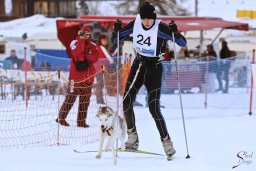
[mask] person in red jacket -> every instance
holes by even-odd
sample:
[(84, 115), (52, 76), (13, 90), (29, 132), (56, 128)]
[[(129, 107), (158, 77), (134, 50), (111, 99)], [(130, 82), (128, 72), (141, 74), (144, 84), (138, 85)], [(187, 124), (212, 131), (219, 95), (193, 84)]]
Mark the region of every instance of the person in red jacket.
[[(114, 61), (109, 51), (108, 50), (109, 43), (108, 38), (105, 34), (101, 34), (98, 39), (97, 46), (98, 46), (99, 54), (99, 58), (102, 59), (107, 59), (108, 62), (106, 63), (110, 63), (113, 64), (114, 62)], [(100, 62), (99, 60), (98, 63)]]
[(65, 120), (78, 95), (79, 97), (79, 104), (78, 108), (77, 127), (83, 127), (85, 128), (90, 126), (86, 122), (87, 110), (89, 105), (92, 87), (93, 81), (94, 81), (95, 69), (93, 63), (97, 62), (99, 56), (99, 52), (95, 44), (91, 42), (90, 37), (91, 33), (91, 29), (84, 25), (81, 30), (78, 31), (78, 35), (75, 40), (71, 41), (70, 48), (72, 56), (71, 65), (70, 64), (69, 82), (67, 94), (65, 100), (62, 105), (56, 122), (57, 122), (64, 126), (69, 126), (69, 123)]
[(101, 71), (102, 67), (102, 66), (106, 66), (114, 63), (114, 61), (108, 50), (108, 38), (106, 35), (102, 34), (101, 34), (98, 39), (97, 45), (99, 52), (99, 58), (100, 58), (96, 64), (95, 62), (95, 66), (97, 71), (96, 77), (97, 83), (95, 87), (96, 89), (96, 100), (98, 104), (105, 104), (103, 96), (103, 72)]

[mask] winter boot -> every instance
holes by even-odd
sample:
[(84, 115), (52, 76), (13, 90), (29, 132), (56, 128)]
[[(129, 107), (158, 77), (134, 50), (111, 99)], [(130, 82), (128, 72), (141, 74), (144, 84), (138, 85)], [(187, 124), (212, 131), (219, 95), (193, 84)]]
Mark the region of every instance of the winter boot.
[(172, 160), (173, 156), (176, 152), (176, 151), (173, 147), (173, 143), (170, 138), (168, 134), (165, 138), (161, 138), (161, 139), (163, 146), (165, 152), (167, 156), (167, 160), (170, 161), (168, 160)]
[(129, 129), (127, 130), (128, 138), (128, 139), (125, 143), (125, 149), (129, 151), (139, 150), (138, 149), (139, 145), (139, 141), (137, 132), (135, 127), (131, 129)]
[(86, 123), (83, 119), (82, 121), (77, 121), (77, 127), (78, 127), (86, 128), (91, 127), (87, 124)]
[(65, 119), (61, 119), (57, 118), (55, 121), (61, 125), (64, 126), (69, 126), (69, 124)]

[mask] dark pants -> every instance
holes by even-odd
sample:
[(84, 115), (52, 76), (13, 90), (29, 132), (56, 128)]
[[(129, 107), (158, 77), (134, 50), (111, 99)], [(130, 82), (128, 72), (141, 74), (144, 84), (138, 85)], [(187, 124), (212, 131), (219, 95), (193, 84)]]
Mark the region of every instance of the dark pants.
[(69, 84), (68, 91), (64, 101), (59, 112), (59, 119), (65, 119), (67, 116), (75, 101), (77, 97), (78, 96), (79, 96), (79, 100), (78, 113), (77, 122), (85, 122), (86, 117), (87, 115), (87, 111), (89, 104), (91, 95), (92, 83), (82, 82), (75, 82), (72, 86), (70, 82)]
[[(219, 89), (223, 91), (224, 93), (228, 93), (229, 85), (229, 71), (231, 66), (231, 62), (228, 60), (224, 60), (220, 62), (219, 65), (219, 70), (217, 74), (217, 77), (219, 85)], [(225, 81), (225, 86), (223, 86), (222, 80), (222, 76)]]
[[(162, 75), (163, 67), (161, 63), (157, 63), (153, 61), (146, 61), (142, 62), (142, 65), (136, 78), (135, 77), (137, 71), (139, 67), (140, 61), (137, 59), (135, 59), (131, 68), (130, 74), (127, 80), (126, 86), (124, 94), (125, 100), (124, 98), (123, 105), (124, 114), (127, 124), (127, 128), (130, 129), (134, 127), (136, 127), (135, 122), (135, 117), (133, 107), (133, 103), (139, 90), (142, 86), (144, 84), (147, 90), (148, 94), (148, 96), (149, 110), (154, 120), (158, 130), (161, 137), (162, 138), (166, 137), (168, 135), (168, 131), (166, 125), (165, 120), (161, 112), (160, 107), (160, 102), (159, 104), (160, 99), (161, 87)], [(132, 83), (134, 79), (135, 79), (134, 83), (131, 89), (129, 91), (129, 88)]]
[(103, 73), (97, 73), (96, 76), (97, 84), (95, 86), (96, 90), (95, 95), (96, 93), (96, 100), (98, 104), (104, 104), (103, 91), (104, 86), (103, 84), (103, 80), (104, 76), (103, 78)]

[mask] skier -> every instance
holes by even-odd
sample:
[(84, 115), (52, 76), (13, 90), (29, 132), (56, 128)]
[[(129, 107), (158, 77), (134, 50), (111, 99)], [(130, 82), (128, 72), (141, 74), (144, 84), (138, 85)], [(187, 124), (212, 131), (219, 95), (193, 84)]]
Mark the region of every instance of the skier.
[(111, 40), (115, 45), (117, 42), (117, 32), (119, 32), (120, 41), (132, 34), (133, 34), (133, 46), (136, 53), (136, 57), (132, 65), (131, 70), (126, 85), (123, 102), (123, 108), (125, 119), (127, 123), (128, 132), (128, 139), (125, 144), (127, 150), (137, 150), (139, 146), (139, 140), (136, 128), (134, 112), (133, 107), (133, 103), (139, 90), (142, 86), (144, 84), (147, 90), (148, 96), (149, 111), (154, 119), (161, 138), (164, 150), (167, 156), (167, 160), (172, 160), (173, 156), (176, 152), (174, 148), (166, 126), (165, 120), (161, 112), (159, 103), (160, 99), (162, 73), (163, 67), (161, 62), (164, 58), (163, 57), (166, 47), (167, 40), (172, 40), (172, 32), (175, 36), (175, 41), (179, 46), (186, 47), (186, 38), (178, 32), (177, 25), (172, 22), (169, 26), (156, 18), (156, 12), (154, 7), (147, 1), (140, 9), (139, 13), (136, 17), (136, 19), (132, 21), (126, 26), (122, 28), (122, 21), (117, 21), (114, 25), (114, 31)]

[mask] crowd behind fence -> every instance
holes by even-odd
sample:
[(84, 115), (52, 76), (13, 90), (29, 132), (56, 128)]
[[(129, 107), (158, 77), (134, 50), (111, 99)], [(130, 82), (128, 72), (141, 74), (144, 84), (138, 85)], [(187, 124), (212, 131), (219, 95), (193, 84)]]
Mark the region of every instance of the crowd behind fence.
[[(68, 80), (70, 60), (41, 54), (38, 54), (33, 70), (29, 71), (16, 70), (0, 68), (0, 148), (5, 149), (19, 147), (51, 145), (58, 144), (90, 143), (98, 140), (98, 129), (95, 117), (98, 105), (96, 99), (95, 87), (100, 83), (104, 83), (104, 97), (108, 105), (115, 109), (117, 101), (116, 94), (116, 78), (117, 72), (119, 72), (120, 85), (119, 90), (120, 100), (122, 97), (132, 60), (124, 60), (117, 71), (115, 64), (106, 65), (104, 70), (102, 80), (95, 80), (87, 118), (90, 128), (81, 128), (73, 127), (76, 121), (77, 103), (72, 109), (68, 119), (71, 123), (71, 127), (60, 127), (55, 121), (60, 107), (66, 95)], [(236, 57), (225, 60), (221, 60), (208, 57), (190, 60), (178, 60), (178, 69), (180, 76), (180, 82), (184, 108), (195, 109), (201, 109), (214, 108), (221, 109), (225, 108), (242, 109), (249, 108), (249, 92), (251, 84), (251, 57)], [(162, 93), (166, 110), (171, 109), (179, 109), (178, 90), (175, 66), (173, 62), (163, 62)], [(145, 89), (141, 89), (138, 96), (146, 96)], [(240, 101), (246, 101), (248, 106), (244, 106)], [(256, 105), (253, 105), (253, 110), (255, 111)], [(239, 97), (239, 99), (233, 99), (233, 97)], [(25, 71), (27, 76), (25, 81)], [(222, 83), (222, 89), (219, 88)], [(256, 100), (254, 95), (254, 101)]]

